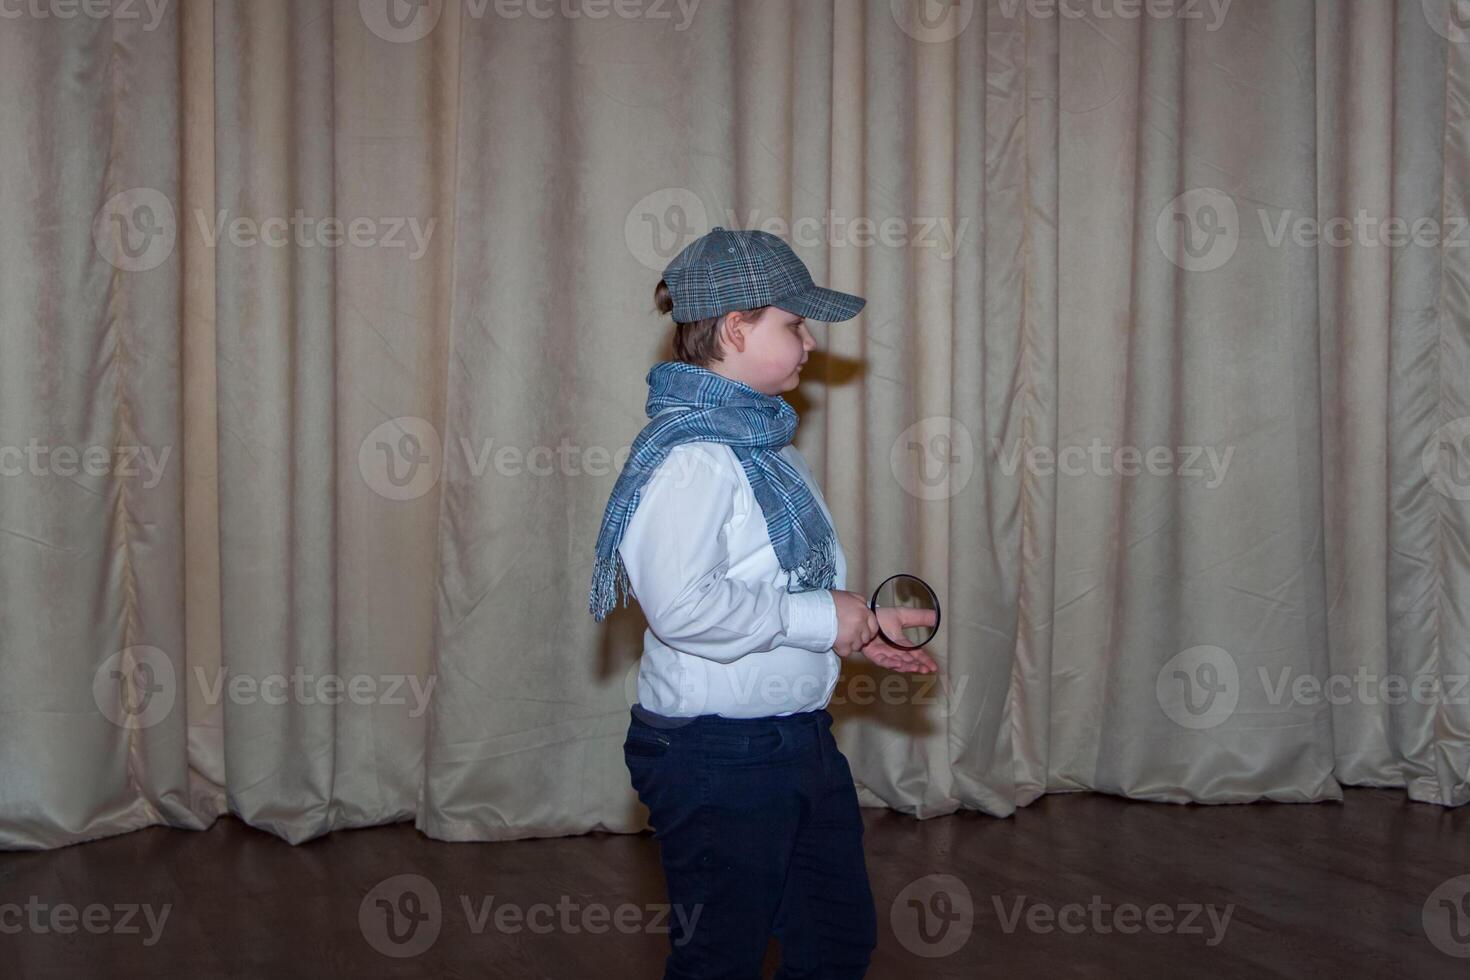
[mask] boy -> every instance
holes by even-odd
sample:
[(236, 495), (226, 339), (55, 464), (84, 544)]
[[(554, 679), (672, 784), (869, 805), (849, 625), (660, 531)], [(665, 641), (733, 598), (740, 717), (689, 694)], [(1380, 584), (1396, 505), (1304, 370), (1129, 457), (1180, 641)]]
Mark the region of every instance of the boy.
[(794, 389), (814, 341), (805, 320), (846, 321), (863, 309), (864, 298), (815, 286), (806, 268), (783, 240), (769, 233), (715, 228), (675, 256), (655, 291), (655, 306), (676, 321), (675, 360), (657, 363), (648, 373), (650, 421), (636, 439), (604, 514), (590, 599), (590, 609), (600, 622), (621, 585), (638, 598), (649, 625), (624, 752), (634, 788), (650, 812), (671, 903), (671, 947), (664, 980), (758, 979), (768, 938), (775, 933), (783, 951), (778, 978), (862, 978), (876, 941), (876, 917), (862, 849), (863, 828), (850, 768), (831, 735), (828, 705), (844, 657), (860, 651), (875, 663), (905, 673), (937, 670), (927, 653), (895, 649), (878, 638), (878, 622), (863, 596), (846, 590), (846, 561), (820, 490), (792, 438), (799, 419), (780, 393)]

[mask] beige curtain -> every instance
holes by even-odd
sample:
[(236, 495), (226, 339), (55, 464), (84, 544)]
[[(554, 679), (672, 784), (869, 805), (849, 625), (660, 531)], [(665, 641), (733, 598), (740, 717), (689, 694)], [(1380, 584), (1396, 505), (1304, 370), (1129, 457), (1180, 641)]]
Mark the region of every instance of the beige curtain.
[(849, 665), (833, 709), (865, 801), (925, 817), (968, 807), (1004, 816), (1047, 792), (1093, 790), (1170, 803), (1335, 800), (1344, 785), (1403, 786), (1411, 799), (1453, 807), (1470, 794), (1470, 231), (1470, 29), (1443, 0), (1178, 3), (879, 0), (570, 2), (187, 0), (69, 16), (32, 4), (0, 36), (0, 563), (0, 844), (46, 848), (160, 823), (201, 829), (226, 811), (295, 843), (336, 829), (410, 819), (435, 839), (502, 839), (643, 826), (619, 753), (643, 623), (634, 606), (598, 626), (585, 611), (594, 539), (617, 466), (642, 423), (647, 367), (670, 353), (650, 293), (667, 258), (710, 226), (766, 227), (791, 239), (820, 281), (869, 297), (861, 319), (818, 329), (824, 355), (797, 396), (801, 446), (823, 484), (859, 590), (903, 569), (933, 580), (945, 600), (938, 685)]

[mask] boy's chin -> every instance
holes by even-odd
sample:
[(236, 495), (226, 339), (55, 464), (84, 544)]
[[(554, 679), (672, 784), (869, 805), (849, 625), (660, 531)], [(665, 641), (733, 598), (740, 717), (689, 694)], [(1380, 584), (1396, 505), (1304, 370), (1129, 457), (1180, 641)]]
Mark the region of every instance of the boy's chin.
[(776, 395), (792, 391), (799, 387), (801, 380), (800, 372), (794, 372), (782, 380), (769, 382), (767, 386), (759, 389), (768, 394)]

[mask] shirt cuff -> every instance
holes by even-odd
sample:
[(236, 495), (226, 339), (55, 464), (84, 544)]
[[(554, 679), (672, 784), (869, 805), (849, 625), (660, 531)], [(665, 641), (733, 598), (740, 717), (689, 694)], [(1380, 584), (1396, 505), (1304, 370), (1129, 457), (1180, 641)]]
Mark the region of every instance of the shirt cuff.
[(817, 652), (825, 652), (832, 649), (837, 635), (838, 623), (835, 600), (828, 589), (812, 589), (807, 591), (787, 594), (788, 612), (788, 624), (786, 632), (786, 644)]

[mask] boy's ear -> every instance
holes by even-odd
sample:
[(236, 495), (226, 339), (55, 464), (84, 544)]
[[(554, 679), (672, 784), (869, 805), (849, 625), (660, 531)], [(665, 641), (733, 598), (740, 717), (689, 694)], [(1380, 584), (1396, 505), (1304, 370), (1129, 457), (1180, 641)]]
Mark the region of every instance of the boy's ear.
[(735, 350), (743, 353), (746, 340), (746, 332), (748, 325), (739, 311), (731, 311), (723, 316), (720, 328), (720, 336), (723, 341)]

